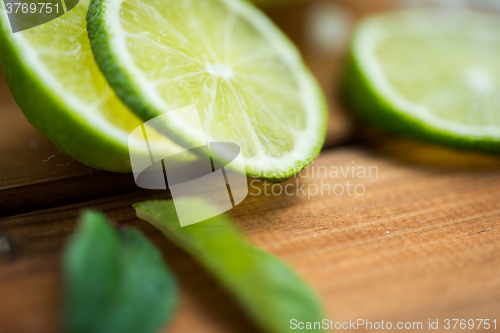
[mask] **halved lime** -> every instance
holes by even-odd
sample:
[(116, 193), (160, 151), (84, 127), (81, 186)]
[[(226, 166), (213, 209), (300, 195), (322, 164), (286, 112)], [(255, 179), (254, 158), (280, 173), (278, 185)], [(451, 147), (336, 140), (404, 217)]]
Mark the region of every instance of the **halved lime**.
[[(31, 124), (52, 141), (59, 149), (78, 160), (97, 169), (120, 172), (131, 172), (128, 142), (128, 135), (143, 122), (124, 105), (107, 83), (94, 60), (87, 35), (85, 18), (89, 1), (80, 0), (79, 4), (68, 13), (52, 21), (21, 32), (12, 33), (8, 20), (4, 4), (0, 4), (0, 60), (6, 79), (16, 101)], [(148, 151), (143, 148), (142, 137), (130, 140), (131, 153), (135, 154), (136, 158), (149, 158)], [(147, 137), (165, 148), (166, 157), (171, 150), (178, 151), (172, 142), (157, 133), (154, 137)]]
[(500, 16), (468, 11), (429, 9), (423, 9), (385, 14), (367, 19), (360, 24), (353, 38), (350, 63), (345, 79), (345, 96), (352, 107), (361, 117), (387, 131), (410, 135), (430, 141), (466, 149), (500, 153)]
[(133, 111), (145, 120), (188, 105), (196, 105), (204, 131), (204, 136), (194, 131), (196, 119), (175, 118), (160, 129), (178, 143), (191, 146), (203, 145), (205, 141), (223, 141), (238, 144), (241, 148), (248, 174), (274, 181), (283, 181), (298, 172), (318, 155), (324, 141), (327, 111), (323, 95), (316, 82), (303, 63), (297, 50), (279, 30), (258, 10), (248, 2), (237, 0), (193, 0), (189, 1), (167, 0), (102, 0), (92, 2), (88, 16), (89, 35), (97, 63), (116, 92)]

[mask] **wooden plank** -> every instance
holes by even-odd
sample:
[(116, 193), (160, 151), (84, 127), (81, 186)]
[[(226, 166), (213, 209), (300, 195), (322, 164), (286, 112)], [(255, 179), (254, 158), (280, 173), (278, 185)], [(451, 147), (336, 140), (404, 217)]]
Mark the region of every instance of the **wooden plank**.
[[(287, 181), (288, 193), (294, 192), (303, 185), (306, 194), (292, 195), (255, 195), (264, 185), (252, 184), (250, 196), (230, 214), (254, 244), (271, 252), (292, 264), (320, 294), (327, 308), (329, 319), (340, 321), (366, 319), (373, 321), (422, 321), (425, 326), (429, 319), (462, 318), (495, 318), (500, 312), (500, 208), (500, 159), (487, 156), (454, 152), (404, 141), (389, 141), (370, 148), (355, 147), (339, 149), (325, 153), (299, 177)], [(135, 218), (131, 204), (142, 200), (168, 198), (168, 193), (161, 191), (144, 191), (0, 219), (0, 233), (9, 237), (13, 250), (0, 259), (0, 296), (4, 301), (0, 303), (0, 321), (4, 332), (58, 332), (61, 304), (60, 250), (74, 228), (77, 215), (84, 208), (100, 209), (121, 225), (133, 226), (143, 230), (161, 249), (180, 282), (182, 297), (180, 310), (168, 332), (255, 332), (252, 326), (227, 294), (184, 254), (173, 246), (149, 225)], [(342, 186), (346, 189), (346, 182), (366, 188), (364, 195), (330, 194), (307, 196), (318, 185)], [(371, 177), (362, 178), (358, 171), (371, 166), (378, 169), (378, 177), (373, 168)], [(418, 153), (413, 161), (403, 159), (410, 148)], [(432, 158), (444, 155), (448, 162), (444, 164)], [(334, 172), (335, 166), (340, 172), (338, 178)], [(352, 165), (356, 167), (354, 177), (351, 170)]]
[[(499, 216), (499, 159), (481, 155), (461, 153), (429, 147), (411, 141), (376, 135), (366, 140), (373, 143), (362, 148), (347, 148), (327, 152), (310, 167), (309, 177), (293, 179), (284, 184), (289, 192), (326, 184), (346, 189), (346, 182), (364, 185), (365, 193), (359, 196), (336, 195), (250, 196), (231, 213), (240, 227), (256, 245), (274, 253), (293, 265), (314, 287), (324, 299), (330, 319), (340, 321), (362, 319), (373, 321), (423, 321), (448, 318), (492, 318), (500, 313)], [(0, 259), (0, 332), (56, 332), (60, 330), (61, 310), (61, 293), (60, 256), (63, 245), (74, 229), (76, 217), (82, 209), (89, 207), (102, 210), (118, 223), (140, 228), (160, 247), (180, 282), (182, 300), (180, 309), (169, 332), (252, 332), (256, 330), (229, 296), (187, 256), (169, 243), (150, 226), (134, 217), (132, 203), (148, 199), (168, 198), (168, 193), (159, 191), (137, 191), (129, 175), (90, 172), (82, 165), (62, 155), (47, 159), (58, 152), (55, 147), (28, 124), (13, 102), (0, 78), (0, 216), (12, 215), (0, 220), (0, 252), (5, 252)], [(340, 100), (330, 93), (337, 89), (344, 54), (326, 57), (307, 51), (303, 36), (303, 21), (309, 4), (299, 4), (270, 14), (301, 48), (306, 60), (328, 96), (331, 110), (328, 141), (330, 146), (348, 140), (354, 130), (348, 117), (343, 114)], [(336, 1), (359, 17), (387, 7), (387, 1), (356, 1)], [(331, 177), (331, 166), (346, 167), (377, 166), (379, 177), (363, 178), (350, 175)], [(327, 167), (329, 177), (324, 176), (322, 167)], [(51, 208), (35, 212), (43, 207)]]

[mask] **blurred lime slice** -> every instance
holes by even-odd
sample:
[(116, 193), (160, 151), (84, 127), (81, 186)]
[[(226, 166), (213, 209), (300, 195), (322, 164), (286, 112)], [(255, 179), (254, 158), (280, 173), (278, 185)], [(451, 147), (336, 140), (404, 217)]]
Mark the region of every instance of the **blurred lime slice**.
[[(90, 166), (99, 169), (120, 172), (131, 172), (128, 144), (129, 133), (143, 123), (116, 96), (105, 80), (94, 60), (87, 35), (85, 18), (89, 1), (81, 0), (73, 10), (54, 20), (36, 27), (17, 33), (12, 33), (8, 20), (4, 4), (0, 5), (0, 61), (7, 81), (16, 101), (31, 124), (52, 141), (61, 151)], [(178, 151), (175, 145), (166, 138), (157, 133), (147, 138), (165, 149), (165, 156), (169, 155), (170, 150)], [(132, 153), (138, 158), (150, 158), (139, 137), (130, 140)]]
[(248, 2), (237, 0), (195, 0), (189, 1), (167, 0), (105, 0), (92, 2), (89, 14), (89, 35), (97, 62), (113, 88), (126, 104), (143, 119), (147, 120), (171, 110), (194, 104), (199, 112), (205, 137), (194, 131), (194, 120), (179, 118), (164, 124), (164, 129), (175, 141), (188, 146), (204, 145), (204, 140), (232, 142), (240, 145), (245, 161), (247, 173), (273, 181), (283, 181), (298, 172), (318, 155), (324, 141), (327, 110), (323, 95), (295, 48), (281, 32), (259, 11)]
[(435, 9), (396, 12), (373, 17), (365, 20), (358, 27), (353, 38), (350, 63), (345, 80), (345, 96), (352, 107), (361, 117), (387, 131), (410, 135), (430, 141), (466, 149), (472, 149), (500, 153), (500, 16), (467, 11)]

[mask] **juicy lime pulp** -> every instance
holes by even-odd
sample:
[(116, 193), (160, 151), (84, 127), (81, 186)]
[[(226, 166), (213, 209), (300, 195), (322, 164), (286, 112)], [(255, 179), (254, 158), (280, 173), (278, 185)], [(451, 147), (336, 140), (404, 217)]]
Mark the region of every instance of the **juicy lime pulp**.
[[(1, 40), (1, 62), (9, 86), (17, 102), (30, 122), (43, 134), (49, 138), (61, 150), (84, 163), (95, 168), (111, 171), (131, 172), (128, 143), (128, 136), (131, 131), (141, 125), (142, 121), (119, 100), (107, 83), (94, 60), (87, 34), (85, 18), (89, 1), (81, 0), (77, 6), (61, 17), (36, 27), (15, 34), (11, 32), (4, 6), (0, 6)], [(148, 152), (141, 143), (142, 138), (129, 140), (131, 152), (138, 158), (149, 158)], [(167, 152), (175, 144), (157, 134), (149, 139), (161, 143)]]
[(432, 141), (458, 147), (500, 152), (500, 54), (500, 16), (465, 11), (431, 9), (407, 11), (382, 15), (366, 20), (360, 24), (354, 36), (351, 53), (351, 63), (346, 76), (346, 87), (347, 97), (354, 110), (367, 120), (389, 131), (409, 134)]
[(240, 0), (142, 1), (133, 0), (117, 1), (92, 1), (88, 16), (91, 44), (98, 63), (111, 85), (126, 104), (142, 118), (146, 120), (172, 110), (193, 104), (197, 107), (204, 130), (204, 136), (194, 132), (193, 120), (178, 118), (164, 125), (164, 131), (176, 141), (191, 146), (204, 144), (204, 140), (233, 142), (241, 146), (248, 174), (276, 181), (284, 180), (300, 170), (317, 156), (323, 143), (326, 129), (326, 106), (323, 96), (314, 79), (304, 65), (296, 49), (268, 19), (250, 4)]

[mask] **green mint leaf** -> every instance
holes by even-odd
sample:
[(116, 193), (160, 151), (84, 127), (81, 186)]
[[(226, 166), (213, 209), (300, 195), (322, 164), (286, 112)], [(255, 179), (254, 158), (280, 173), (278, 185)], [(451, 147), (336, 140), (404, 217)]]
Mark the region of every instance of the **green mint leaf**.
[(102, 213), (87, 211), (82, 215), (79, 230), (67, 247), (64, 258), (64, 269), (66, 293), (66, 316), (65, 321), (66, 331), (70, 333), (152, 333), (161, 328), (170, 318), (176, 306), (178, 297), (175, 280), (163, 261), (160, 253), (138, 230), (126, 228), (117, 230), (112, 227)]
[[(181, 227), (178, 221), (173, 201), (149, 201), (134, 205), (138, 217), (150, 223), (165, 234), (167, 238), (186, 251), (227, 288), (239, 302), (249, 315), (265, 331), (274, 333), (294, 331), (291, 320), (295, 319), (299, 322), (320, 322), (324, 318), (321, 305), (315, 293), (286, 263), (268, 253), (253, 246), (247, 242), (242, 235), (225, 216), (220, 215), (197, 224)], [(200, 201), (196, 201), (191, 198), (190, 203), (194, 212), (210, 210), (209, 206)], [(317, 330), (307, 330), (317, 332), (322, 330), (316, 325)]]

